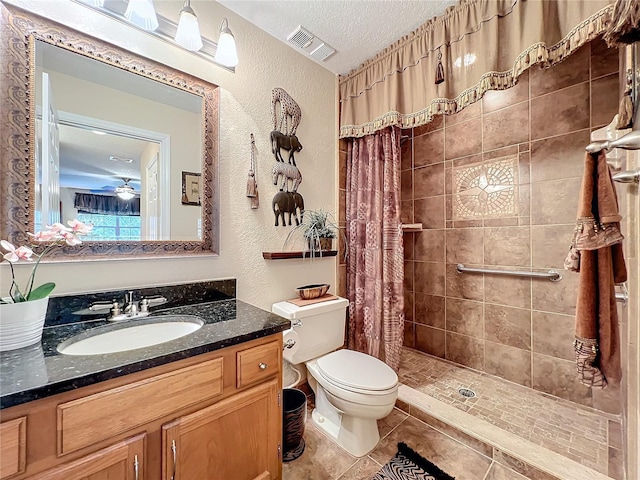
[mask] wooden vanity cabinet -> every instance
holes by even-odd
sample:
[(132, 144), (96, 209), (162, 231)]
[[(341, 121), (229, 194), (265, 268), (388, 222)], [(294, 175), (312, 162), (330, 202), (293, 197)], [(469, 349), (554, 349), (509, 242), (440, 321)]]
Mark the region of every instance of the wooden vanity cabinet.
[(0, 431), (12, 433), (0, 438), (0, 465), (9, 465), (0, 469), (0, 480), (85, 480), (173, 480), (277, 480), (281, 479), (282, 385), (282, 334), (277, 334), (240, 344), (6, 409), (1, 410)]

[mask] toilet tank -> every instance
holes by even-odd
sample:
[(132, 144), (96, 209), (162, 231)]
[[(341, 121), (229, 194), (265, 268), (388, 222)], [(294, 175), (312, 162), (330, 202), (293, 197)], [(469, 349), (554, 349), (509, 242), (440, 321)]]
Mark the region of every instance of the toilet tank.
[[(318, 357), (342, 347), (344, 343), (345, 335), (346, 310), (349, 304), (348, 300), (340, 297), (337, 299), (313, 304), (301, 307), (286, 301), (276, 303), (272, 305), (272, 312), (292, 321), (293, 330), (296, 335), (296, 348), (285, 349), (283, 353), (284, 359), (293, 364), (298, 364)], [(294, 324), (302, 322), (298, 327)]]

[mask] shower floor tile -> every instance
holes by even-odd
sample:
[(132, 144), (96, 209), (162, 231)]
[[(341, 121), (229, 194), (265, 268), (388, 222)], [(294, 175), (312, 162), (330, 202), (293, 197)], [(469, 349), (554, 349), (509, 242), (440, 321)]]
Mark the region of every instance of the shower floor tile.
[[(531, 442), (553, 451), (606, 475), (608, 471), (609, 447), (609, 418), (596, 412), (489, 375), (449, 363), (441, 359), (404, 347), (401, 362), (399, 376), (401, 383), (475, 416)], [(475, 392), (476, 397), (465, 397), (458, 390), (462, 388), (469, 389)]]

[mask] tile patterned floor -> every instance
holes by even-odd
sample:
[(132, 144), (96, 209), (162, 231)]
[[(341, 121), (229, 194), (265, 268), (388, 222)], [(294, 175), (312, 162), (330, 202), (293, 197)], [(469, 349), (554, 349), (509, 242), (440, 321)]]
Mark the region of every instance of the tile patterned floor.
[[(620, 443), (619, 434), (620, 424), (596, 412), (480, 372), (459, 366), (405, 347), (402, 357), (399, 377), (402, 383), (530, 441), (574, 460), (605, 475), (611, 472), (609, 466), (610, 450)], [(475, 398), (465, 398), (458, 392), (458, 388), (469, 388), (477, 394)], [(510, 478), (495, 476), (489, 478)]]
[(312, 405), (310, 405), (304, 436), (306, 443), (305, 451), (300, 457), (292, 462), (283, 464), (283, 480), (370, 480), (380, 468), (394, 456), (397, 450), (397, 443), (403, 441), (419, 453), (459, 480), (523, 480), (527, 478), (494, 461), (490, 458), (442, 433), (417, 419), (397, 409), (384, 419), (379, 421), (381, 440), (377, 447), (367, 456), (358, 459), (345, 452), (314, 426), (310, 413)]

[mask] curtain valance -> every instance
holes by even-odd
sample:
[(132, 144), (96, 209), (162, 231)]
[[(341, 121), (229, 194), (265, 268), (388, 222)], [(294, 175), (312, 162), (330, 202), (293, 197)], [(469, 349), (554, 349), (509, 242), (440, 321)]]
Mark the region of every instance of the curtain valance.
[[(359, 67), (340, 79), (340, 138), (361, 137), (392, 125), (408, 128), (428, 123), (436, 114), (451, 114), (480, 99), (487, 90), (499, 90), (512, 87), (519, 75), (532, 65), (550, 66), (560, 61), (604, 31), (613, 9), (612, 0), (461, 0), (442, 15), (430, 20)], [(439, 60), (444, 68), (444, 83), (434, 83)]]
[(108, 215), (131, 216), (140, 216), (140, 197), (135, 197), (128, 200), (124, 200), (116, 196), (109, 196), (92, 194), (76, 193), (74, 201), (74, 207), (81, 213)]

